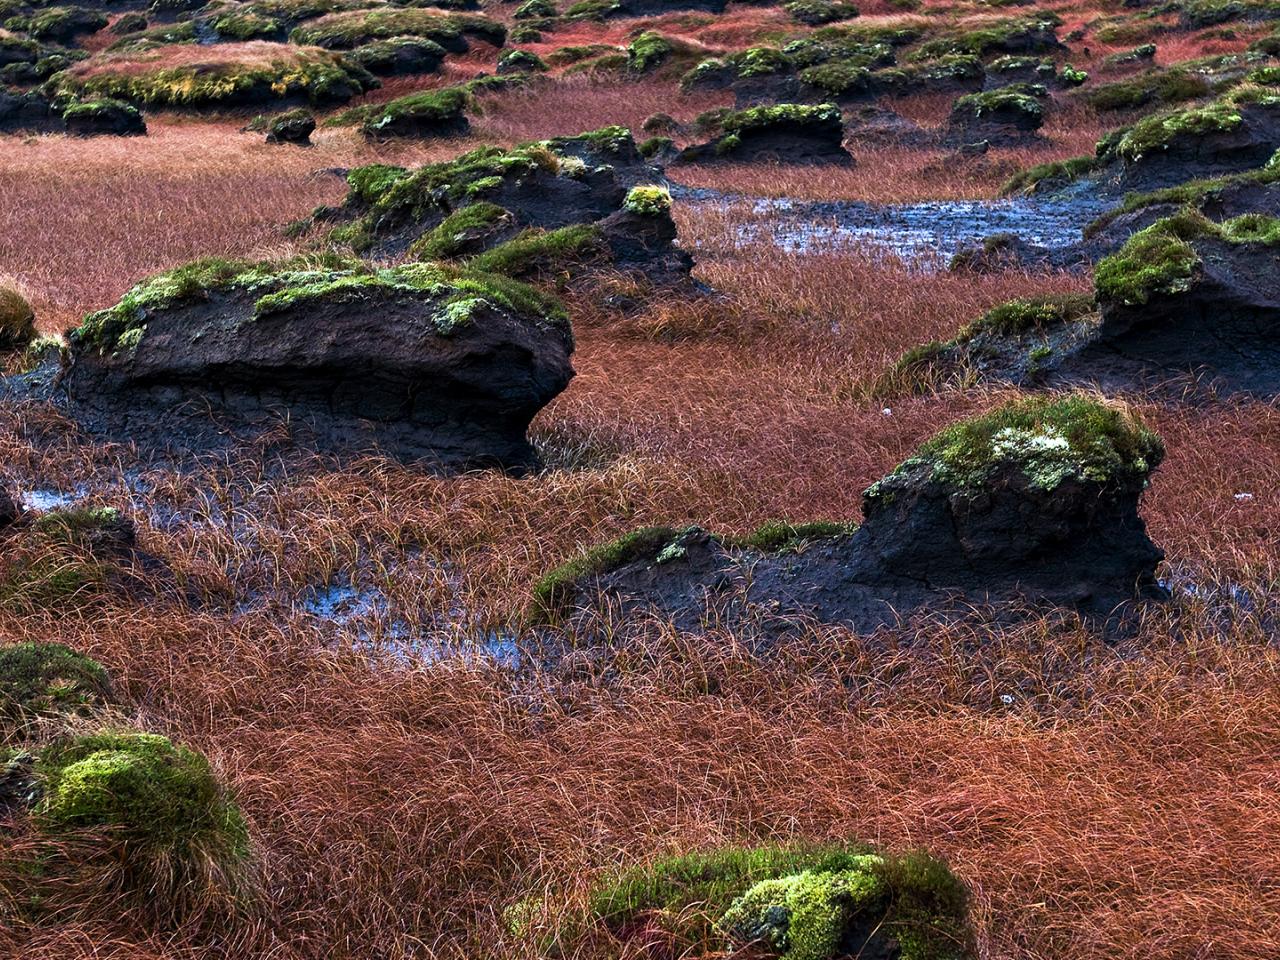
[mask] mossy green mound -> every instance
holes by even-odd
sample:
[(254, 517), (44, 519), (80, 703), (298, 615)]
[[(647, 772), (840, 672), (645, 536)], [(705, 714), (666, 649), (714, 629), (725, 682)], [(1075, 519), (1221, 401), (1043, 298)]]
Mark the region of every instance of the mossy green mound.
[(1220, 223), (1210, 221), (1198, 212), (1189, 209), (1171, 217), (1167, 217), (1133, 235), (1120, 250), (1100, 261), (1095, 268), (1095, 287), (1099, 300), (1130, 307), (1144, 305), (1154, 297), (1175, 295), (1186, 292), (1195, 281), (1202, 261), (1193, 241), (1207, 238), (1223, 242), (1274, 245), (1280, 244), (1280, 219), (1260, 214), (1249, 214)]
[(970, 324), (961, 332), (960, 339), (967, 339), (982, 333), (993, 333), (998, 335), (1013, 336), (1075, 321), (1091, 313), (1094, 308), (1094, 298), (1087, 294), (1065, 294), (1019, 298), (997, 305)]
[[(1164, 447), (1159, 437), (1123, 408), (1080, 395), (1058, 397), (1037, 397), (1011, 403), (985, 414), (948, 427), (923, 444), (895, 473), (911, 470), (922, 464), (930, 466), (934, 480), (960, 487), (979, 487), (1003, 467), (1020, 471), (1034, 489), (1052, 490), (1067, 480), (1119, 485), (1140, 484), (1164, 458)], [(867, 494), (874, 497), (877, 485), (873, 485)]]
[(15, 290), (7, 287), (0, 287), (0, 351), (12, 351), (25, 349), (36, 336), (34, 312), (25, 298)]
[(1044, 12), (993, 22), (973, 29), (952, 31), (923, 43), (912, 51), (910, 58), (917, 61), (935, 59), (948, 55), (963, 54), (985, 57), (1000, 53), (1018, 53), (1048, 52), (1059, 48), (1055, 29), (1063, 24), (1061, 18), (1051, 12)]
[(619, 937), (642, 916), (649, 919), (676, 943), (687, 945), (700, 954), (750, 946), (766, 955), (802, 960), (827, 960), (856, 953), (872, 935), (885, 945), (896, 944), (903, 960), (958, 960), (972, 956), (972, 936), (967, 920), (968, 895), (964, 886), (942, 862), (920, 852), (894, 856), (865, 849), (829, 845), (813, 846), (734, 848), (667, 858), (628, 871), (592, 891), (588, 910), (589, 918)]
[(842, 120), (840, 108), (831, 102), (817, 105), (797, 104), (783, 104), (755, 107), (729, 113), (723, 119), (721, 125), (727, 135), (739, 135), (755, 132), (782, 125), (806, 127), (827, 127), (840, 124)]
[(1083, 96), (1084, 102), (1095, 109), (1104, 111), (1137, 109), (1152, 104), (1169, 105), (1210, 96), (1211, 87), (1205, 76), (1182, 69), (1171, 69), (1164, 71), (1150, 71), (1141, 75), (1096, 86)]
[(347, 50), (376, 41), (402, 37), (419, 37), (432, 40), (447, 50), (460, 52), (467, 48), (467, 37), (474, 37), (500, 47), (506, 40), (506, 28), (500, 22), (480, 15), (458, 14), (443, 14), (415, 8), (379, 8), (334, 13), (294, 28), (289, 37), (296, 44), (313, 45), (335, 50)]
[(305, 100), (315, 104), (341, 102), (378, 85), (377, 79), (352, 61), (327, 51), (263, 43), (241, 61), (210, 53), (209, 62), (167, 66), (161, 50), (135, 55), (103, 55), (56, 76), (51, 82), (55, 95), (87, 100), (109, 98), (153, 108), (191, 108), (235, 107), (276, 100)]
[(579, 557), (564, 564), (545, 575), (534, 585), (529, 614), (534, 622), (555, 623), (564, 617), (572, 603), (576, 584), (581, 579), (606, 573), (637, 559), (655, 556), (680, 535), (680, 531), (670, 527), (647, 527), (633, 531), (607, 543), (595, 546)]
[(179, 919), (189, 911), (229, 906), (246, 894), (251, 849), (245, 817), (202, 755), (158, 735), (133, 732), (103, 732), (56, 742), (41, 751), (35, 770), (44, 794), (32, 815), (38, 832), (55, 841), (72, 841), (73, 863), (47, 863), (48, 871), (110, 873), (115, 887), (157, 911)]
[(7, 740), (31, 721), (47, 718), (85, 715), (112, 699), (107, 671), (95, 661), (61, 644), (25, 642), (0, 648), (0, 740)]

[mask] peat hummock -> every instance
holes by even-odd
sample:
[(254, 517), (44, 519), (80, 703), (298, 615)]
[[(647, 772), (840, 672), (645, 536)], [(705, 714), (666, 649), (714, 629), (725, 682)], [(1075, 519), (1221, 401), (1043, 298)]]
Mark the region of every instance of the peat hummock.
[(71, 414), (92, 428), (166, 446), (200, 445), (215, 424), (241, 435), (286, 420), (310, 430), (319, 449), (377, 448), (389, 455), (431, 461), (445, 467), (497, 466), (522, 471), (537, 460), (524, 432), (533, 416), (566, 386), (573, 374), (569, 359), (574, 345), (566, 313), (555, 300), (508, 278), (427, 262), (376, 271), (362, 265), (259, 264), (207, 259), (152, 278), (131, 289), (117, 306), (91, 315), (72, 333), (57, 398), (66, 400)]
[(946, 429), (862, 495), (863, 524), (855, 529), (830, 524), (799, 527), (775, 524), (739, 541), (700, 530), (646, 529), (595, 550), (547, 576), (536, 586), (533, 612), (537, 619), (554, 621), (604, 602), (631, 611), (651, 610), (686, 627), (697, 625), (712, 611), (717, 619), (765, 618), (780, 624), (806, 619), (870, 630), (913, 611), (955, 612), (967, 604), (1015, 600), (1060, 605), (1103, 617), (1134, 600), (1165, 598), (1154, 574), (1163, 553), (1149, 540), (1137, 507), (1149, 474), (1164, 458), (1161, 440), (1124, 411), (1084, 397), (1024, 400)]
[(348, 194), (341, 207), (319, 208), (302, 228), (326, 227), (331, 241), (348, 245), (360, 255), (375, 257), (410, 255), (422, 259), (465, 262), (483, 271), (511, 276), (572, 275), (601, 267), (626, 272), (658, 285), (691, 285), (692, 259), (675, 245), (676, 231), (661, 170), (643, 160), (628, 129), (609, 126), (589, 133), (524, 144), (508, 150), (485, 146), (450, 160), (413, 169), (375, 164), (348, 171)]
[(741, 162), (774, 161), (795, 164), (852, 164), (853, 158), (843, 146), (844, 132), (842, 115), (838, 106), (832, 103), (813, 105), (789, 103), (772, 106), (755, 107), (726, 114), (719, 122), (720, 133), (708, 142), (688, 146), (678, 155), (679, 162), (703, 162), (722, 160)]
[(1031, 298), (1004, 303), (968, 326), (951, 342), (928, 344), (910, 351), (885, 378), (884, 390), (917, 390), (991, 379), (1028, 386), (1088, 385), (1119, 391), (1166, 389), (1182, 395), (1192, 379), (1208, 381), (1214, 390), (1270, 397), (1280, 395), (1280, 219), (1252, 212), (1216, 224), (1191, 208), (1142, 229), (1096, 267), (1094, 296)]

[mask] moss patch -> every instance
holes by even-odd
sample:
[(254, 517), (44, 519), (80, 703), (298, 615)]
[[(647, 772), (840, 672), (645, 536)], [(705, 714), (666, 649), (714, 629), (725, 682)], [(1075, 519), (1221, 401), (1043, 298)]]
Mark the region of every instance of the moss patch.
[(289, 38), (295, 44), (319, 46), (334, 50), (348, 50), (375, 41), (403, 37), (420, 37), (432, 40), (447, 50), (463, 51), (467, 48), (466, 38), (472, 36), (500, 47), (506, 41), (506, 28), (499, 22), (483, 16), (462, 14), (442, 14), (415, 8), (382, 8), (371, 10), (358, 10), (335, 13), (299, 26), (292, 31)]
[(1007, 336), (1017, 336), (1032, 331), (1042, 331), (1048, 328), (1076, 321), (1090, 314), (1094, 308), (1093, 296), (1085, 294), (1064, 294), (1014, 299), (994, 307), (965, 328), (958, 338), (962, 341), (983, 333), (989, 333)]
[[(990, 413), (960, 422), (940, 432), (921, 446), (915, 455), (900, 465), (890, 479), (923, 464), (930, 467), (935, 480), (959, 487), (981, 487), (1002, 465), (1019, 469), (1035, 489), (1052, 490), (1066, 480), (1124, 484), (1139, 483), (1163, 460), (1164, 448), (1158, 436), (1126, 411), (1085, 396), (1071, 395), (1057, 398), (1036, 397), (1008, 404)], [(885, 480), (868, 489), (867, 497), (880, 496)]]

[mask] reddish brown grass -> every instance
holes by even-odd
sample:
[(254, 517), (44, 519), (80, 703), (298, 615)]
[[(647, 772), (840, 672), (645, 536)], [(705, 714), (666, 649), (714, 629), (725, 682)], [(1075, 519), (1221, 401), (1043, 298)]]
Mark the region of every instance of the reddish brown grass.
[[(577, 379), (533, 429), (554, 469), (522, 481), (486, 474), (444, 478), (378, 459), (283, 464), (265, 449), (226, 463), (138, 465), (129, 449), (90, 444), (43, 408), (0, 409), (0, 461), (7, 483), (91, 488), (94, 499), (126, 506), (140, 524), (142, 543), (192, 588), (201, 605), (116, 599), (73, 613), (0, 614), (3, 639), (62, 640), (102, 660), (141, 722), (207, 751), (238, 793), (252, 822), (265, 887), (253, 917), (234, 929), (148, 930), (131, 918), (0, 929), (0, 955), (27, 958), (528, 957), (532, 946), (505, 939), (499, 912), (511, 900), (551, 887), (570, 904), (593, 879), (625, 863), (703, 844), (800, 837), (925, 846), (946, 857), (973, 888), (982, 958), (1182, 960), (1199, 955), (1268, 960), (1280, 951), (1276, 743), (1280, 741), (1280, 664), (1272, 641), (1280, 516), (1280, 409), (1271, 403), (1142, 404), (1170, 451), (1142, 505), (1154, 539), (1168, 550), (1171, 572), (1210, 596), (1150, 614), (1129, 640), (1110, 646), (1067, 616), (1043, 615), (1021, 625), (910, 623), (871, 639), (823, 629), (766, 659), (751, 655), (738, 635), (685, 636), (655, 623), (645, 643), (517, 676), (466, 658), (435, 666), (402, 660), (374, 621), (372, 641), (294, 610), (301, 589), (349, 578), (375, 584), (426, 643), (510, 625), (536, 575), (598, 541), (645, 523), (693, 522), (744, 531), (771, 517), (857, 519), (858, 493), (940, 426), (1008, 397), (984, 392), (868, 402), (863, 389), (907, 346), (948, 334), (996, 301), (1035, 291), (1084, 289), (1088, 279), (1063, 276), (938, 277), (855, 250), (818, 250), (803, 258), (737, 240), (744, 212), (676, 209), (682, 237), (699, 254), (699, 276), (726, 295), (713, 309), (668, 302), (631, 321), (578, 311)], [(312, 151), (268, 147), (230, 125), (153, 118), (146, 141), (9, 139), (0, 158), (0, 274), (18, 278), (50, 330), (115, 297), (142, 274), (197, 255), (286, 251), (278, 225), (342, 194), (341, 180), (315, 171), (378, 159), (412, 163), (441, 158), (487, 139), (505, 142), (704, 108), (657, 85), (572, 82), (494, 99), (465, 142), (370, 147), (349, 131), (322, 130)], [(956, 171), (938, 154), (859, 150), (860, 167), (844, 173), (692, 167), (681, 177), (740, 191), (880, 199), (990, 195), (996, 172)], [(1094, 133), (1091, 118), (1063, 113), (1051, 150), (1068, 154)], [(1221, 599), (1233, 587), (1253, 601)]]

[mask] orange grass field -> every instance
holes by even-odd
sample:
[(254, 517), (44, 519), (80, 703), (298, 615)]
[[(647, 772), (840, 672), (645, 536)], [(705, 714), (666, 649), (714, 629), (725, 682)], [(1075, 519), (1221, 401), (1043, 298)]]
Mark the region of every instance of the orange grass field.
[[(468, 657), (412, 666), (375, 639), (372, 652), (290, 608), (231, 613), (233, 597), (343, 579), (358, 566), (385, 570), (384, 592), (410, 623), (447, 610), (458, 640), (507, 625), (537, 576), (596, 542), (652, 522), (746, 531), (769, 519), (858, 519), (860, 492), (938, 428), (1001, 400), (997, 391), (872, 401), (865, 388), (908, 346), (951, 334), (994, 303), (1029, 292), (1088, 290), (1087, 276), (930, 274), (853, 249), (820, 249), (802, 256), (735, 239), (750, 210), (675, 210), (682, 240), (698, 259), (697, 276), (724, 295), (711, 306), (664, 302), (627, 321), (577, 307), (576, 380), (533, 424), (548, 470), (523, 480), (486, 473), (444, 478), (378, 458), (280, 468), (252, 449), (234, 462), (141, 466), (139, 480), (186, 522), (162, 525), (133, 505), (143, 544), (214, 604), (107, 600), (74, 612), (0, 612), (4, 640), (62, 641), (103, 662), (144, 725), (203, 751), (232, 786), (250, 822), (264, 894), (242, 926), (152, 931), (128, 916), (0, 930), (0, 955), (26, 960), (90, 958), (533, 958), (534, 946), (504, 934), (502, 907), (546, 888), (577, 894), (617, 866), (709, 844), (777, 839), (851, 839), (936, 852), (972, 887), (979, 954), (985, 960), (1274, 960), (1280, 952), (1280, 656), (1264, 611), (1206, 600), (1148, 613), (1132, 638), (1110, 645), (1061, 612), (1010, 625), (913, 621), (873, 639), (822, 627), (764, 659), (722, 630), (694, 637), (655, 623), (645, 644), (518, 675)], [(337, 169), (375, 160), (411, 164), (446, 158), (482, 142), (503, 144), (619, 123), (635, 128), (659, 109), (686, 120), (726, 99), (678, 96), (672, 82), (607, 84), (576, 76), (528, 91), (488, 95), (468, 140), (403, 146), (367, 145), (348, 129), (319, 129), (312, 150), (277, 149), (240, 130), (246, 119), (149, 116), (147, 138), (5, 137), (0, 145), (0, 279), (27, 294), (45, 331), (65, 329), (148, 274), (199, 256), (288, 254), (282, 225), (344, 195)], [(1138, 405), (1170, 449), (1142, 503), (1152, 539), (1168, 552), (1168, 574), (1205, 591), (1270, 597), (1280, 585), (1280, 408), (1226, 400), (1209, 405)], [(1087, 151), (1112, 121), (1073, 107), (1050, 120), (1044, 146), (995, 151), (964, 166), (927, 151), (852, 147), (859, 165), (845, 171), (719, 166), (682, 172), (682, 182), (750, 194), (876, 200), (989, 197), (1014, 169)], [(0, 406), (0, 464), (11, 483), (94, 490), (93, 501), (130, 508), (131, 450), (91, 443), (47, 409)], [(777, 11), (738, 7), (700, 38), (732, 47), (782, 23)], [(625, 43), (633, 23), (558, 32), (534, 50), (578, 42)], [(895, 105), (918, 123), (942, 123), (947, 103), (922, 97)], [(1225, 45), (1179, 34), (1177, 58)], [(1100, 11), (1064, 3), (1065, 32)], [(868, 3), (866, 22), (902, 17)]]

